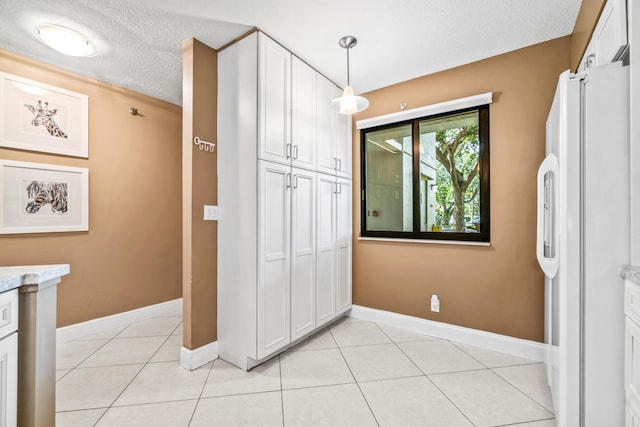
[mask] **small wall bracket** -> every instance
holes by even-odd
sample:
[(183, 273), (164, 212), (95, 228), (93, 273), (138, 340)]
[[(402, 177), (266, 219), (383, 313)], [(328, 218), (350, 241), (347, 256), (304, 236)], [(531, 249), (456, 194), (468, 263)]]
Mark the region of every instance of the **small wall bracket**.
[(196, 136), (194, 139), (194, 144), (199, 147), (200, 150), (203, 150), (209, 152), (214, 152), (215, 144), (210, 142), (205, 141)]

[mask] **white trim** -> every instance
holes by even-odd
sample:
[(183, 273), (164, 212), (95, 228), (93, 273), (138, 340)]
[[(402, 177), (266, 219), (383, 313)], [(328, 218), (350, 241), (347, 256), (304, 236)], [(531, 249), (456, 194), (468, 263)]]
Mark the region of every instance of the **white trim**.
[(547, 354), (547, 345), (542, 343), (507, 336), (493, 333), (410, 316), (361, 306), (353, 305), (351, 311), (348, 315), (360, 319), (388, 325), (395, 327), (457, 342), (467, 344), (540, 362), (544, 362)]
[(178, 311), (182, 314), (182, 298), (173, 300), (129, 311), (87, 321), (63, 327), (57, 329), (57, 339), (64, 341), (68, 341), (94, 334), (107, 331), (126, 326), (137, 321), (144, 320), (152, 317), (163, 316)]
[(191, 350), (183, 346), (180, 352), (180, 363), (181, 367), (187, 370), (192, 371), (218, 358), (219, 354), (218, 343), (219, 342), (215, 341), (198, 348)]
[(416, 243), (439, 244), (456, 245), (479, 246), (491, 246), (490, 242), (463, 241), (461, 240), (442, 240), (420, 239), (412, 239), (390, 238), (368, 237), (358, 237), (357, 240), (360, 241), (376, 241), (387, 242)]
[(492, 92), (488, 92), (480, 94), (439, 103), (417, 108), (384, 115), (356, 121), (356, 128), (359, 130), (392, 123), (443, 113), (459, 110), (463, 109), (492, 103)]

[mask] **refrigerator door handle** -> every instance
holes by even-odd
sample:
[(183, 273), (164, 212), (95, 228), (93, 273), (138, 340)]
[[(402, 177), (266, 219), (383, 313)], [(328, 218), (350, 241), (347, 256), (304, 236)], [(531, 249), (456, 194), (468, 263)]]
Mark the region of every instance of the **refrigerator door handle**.
[(557, 274), (558, 268), (558, 235), (556, 222), (558, 218), (557, 189), (558, 189), (558, 164), (557, 157), (553, 154), (549, 154), (542, 163), (538, 171), (537, 178), (537, 226), (536, 253), (538, 261), (546, 276), (553, 278)]

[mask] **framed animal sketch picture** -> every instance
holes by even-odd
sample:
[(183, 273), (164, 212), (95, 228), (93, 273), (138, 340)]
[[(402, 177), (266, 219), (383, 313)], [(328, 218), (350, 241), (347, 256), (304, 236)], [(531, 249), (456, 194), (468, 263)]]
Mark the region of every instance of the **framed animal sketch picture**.
[(39, 82), (0, 72), (0, 146), (80, 157), (88, 158), (88, 96)]
[(88, 169), (84, 168), (5, 160), (0, 159), (0, 234), (88, 231), (89, 188)]

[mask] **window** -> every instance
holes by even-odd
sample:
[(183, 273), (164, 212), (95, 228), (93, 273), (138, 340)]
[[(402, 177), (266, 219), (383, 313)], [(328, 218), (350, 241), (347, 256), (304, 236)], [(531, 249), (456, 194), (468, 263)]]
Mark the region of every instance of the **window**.
[(455, 111), (416, 118), (398, 123), (387, 124), (361, 130), (362, 182), (361, 236), (366, 237), (375, 237), (489, 242), (490, 234), (489, 199), (489, 104)]

